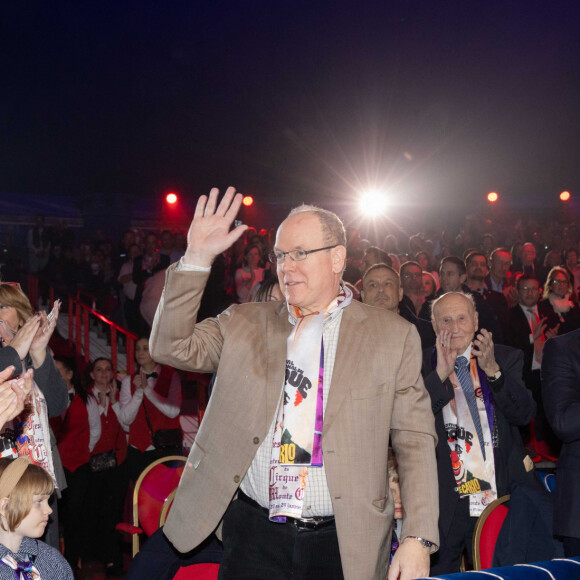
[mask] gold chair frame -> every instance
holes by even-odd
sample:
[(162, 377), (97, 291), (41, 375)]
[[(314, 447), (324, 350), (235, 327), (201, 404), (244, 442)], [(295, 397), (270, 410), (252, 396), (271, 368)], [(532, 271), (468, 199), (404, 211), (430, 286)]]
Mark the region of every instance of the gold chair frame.
[(476, 571), (481, 569), (481, 559), (479, 545), (483, 528), (486, 521), (495, 508), (509, 501), (511, 496), (507, 494), (495, 500), (489, 505), (485, 509), (479, 517), (476, 523), (473, 538), (473, 542), (472, 546), (473, 552), (473, 569)]
[[(166, 463), (170, 461), (181, 461), (185, 464), (187, 460), (187, 457), (175, 455), (160, 458), (149, 464), (141, 473), (135, 484), (133, 495), (133, 525), (139, 527), (139, 507), (138, 503), (139, 491), (143, 480), (150, 471), (159, 464)], [(140, 541), (139, 534), (132, 534), (132, 553), (133, 559), (138, 552), (140, 547)], [(165, 513), (165, 518), (169, 507), (168, 503), (169, 498), (173, 498), (176, 490), (174, 489), (164, 501), (162, 508), (160, 519), (160, 521)]]

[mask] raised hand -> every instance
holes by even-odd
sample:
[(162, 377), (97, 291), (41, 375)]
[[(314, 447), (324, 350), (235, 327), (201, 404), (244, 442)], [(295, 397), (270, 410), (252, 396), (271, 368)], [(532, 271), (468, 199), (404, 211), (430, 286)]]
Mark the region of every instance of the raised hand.
[(533, 333), (532, 337), (534, 342), (539, 339), (543, 339), (544, 332), (546, 331), (547, 323), (547, 319), (548, 318), (544, 317), (540, 319), (540, 320)]
[(38, 313), (40, 324), (30, 346), (30, 354), (35, 368), (39, 368), (44, 362), (46, 355), (46, 350), (49, 341), (56, 327), (56, 322), (58, 318), (61, 302), (57, 299), (49, 315), (42, 311)]
[(32, 342), (40, 326), (41, 320), (40, 315), (36, 314), (29, 318), (13, 337), (9, 338), (3, 332), (3, 335), (5, 342), (16, 350), (21, 360), (22, 360), (26, 357), (30, 350)]
[(545, 333), (545, 338), (547, 339), (552, 338), (558, 335), (558, 331), (560, 326), (559, 322), (557, 325), (552, 328), (547, 330)]
[(107, 391), (109, 395), (110, 403), (114, 405), (117, 401), (118, 397), (118, 391), (115, 380), (113, 380), (109, 385)]
[(436, 338), (437, 362), (436, 371), (441, 381), (444, 382), (454, 371), (456, 359), (459, 353), (450, 347), (452, 331), (448, 330), (442, 330)]
[(215, 257), (228, 248), (241, 236), (248, 226), (240, 225), (230, 232), (230, 228), (240, 208), (243, 196), (235, 193), (235, 188), (229, 186), (221, 201), (217, 206), (218, 188), (211, 188), (209, 196), (201, 196), (198, 201), (193, 219), (188, 232), (188, 246), (183, 259), (185, 264), (207, 267), (211, 266)]
[(493, 376), (501, 369), (495, 359), (494, 348), (492, 337), (492, 333), (482, 328), (481, 331), (476, 337), (473, 344), (472, 354), (478, 358), (479, 367), (484, 371), (487, 376)]

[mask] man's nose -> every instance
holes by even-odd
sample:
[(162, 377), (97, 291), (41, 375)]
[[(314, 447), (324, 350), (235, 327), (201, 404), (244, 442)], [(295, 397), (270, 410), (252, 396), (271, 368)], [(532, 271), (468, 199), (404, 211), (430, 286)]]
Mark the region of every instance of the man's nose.
[(287, 255), (281, 265), (281, 269), (282, 273), (284, 273), (294, 271), (295, 267), (295, 262), (288, 256)]

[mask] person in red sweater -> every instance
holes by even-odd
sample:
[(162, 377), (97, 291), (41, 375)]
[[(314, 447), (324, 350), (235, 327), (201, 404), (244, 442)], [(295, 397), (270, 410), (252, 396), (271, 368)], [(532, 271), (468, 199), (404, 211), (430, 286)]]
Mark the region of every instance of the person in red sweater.
[[(131, 479), (135, 482), (145, 467), (158, 458), (182, 453), (182, 436), (179, 421), (179, 416), (182, 396), (180, 378), (173, 368), (157, 364), (149, 354), (149, 338), (143, 337), (136, 342), (135, 353), (138, 370), (134, 375), (128, 376), (123, 380), (119, 400), (120, 410), (119, 417), (122, 422), (129, 426), (129, 432), (127, 458), (127, 468)], [(159, 440), (164, 437), (165, 441)]]
[(87, 502), (85, 516), (89, 522), (89, 543), (86, 552), (87, 559), (99, 560), (105, 565), (108, 576), (119, 575), (122, 571), (122, 565), (119, 534), (115, 531), (115, 527), (122, 517), (122, 508), (128, 485), (125, 466), (121, 465), (126, 458), (126, 436), (127, 426), (122, 424), (119, 417), (120, 411), (117, 382), (113, 375), (112, 363), (109, 359), (99, 358), (92, 362), (90, 376), (93, 382), (92, 387), (88, 389), (87, 406), (90, 430), (89, 448), (91, 453), (89, 464), (90, 473)]

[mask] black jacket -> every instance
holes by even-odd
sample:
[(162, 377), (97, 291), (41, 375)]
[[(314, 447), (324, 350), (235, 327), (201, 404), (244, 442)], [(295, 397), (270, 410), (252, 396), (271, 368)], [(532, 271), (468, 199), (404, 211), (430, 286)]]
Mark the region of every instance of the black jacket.
[[(494, 410), (494, 423), (497, 427), (497, 438), (498, 446), (494, 448), (494, 455), (498, 498), (509, 492), (510, 484), (517, 481), (523, 484), (538, 485), (532, 472), (527, 472), (523, 462), (526, 455), (518, 427), (528, 424), (535, 414), (536, 406), (530, 393), (523, 383), (522, 376), (523, 357), (521, 351), (501, 345), (495, 345), (495, 358), (502, 371), (502, 377), (494, 383), (487, 382), (493, 394)], [(459, 495), (454, 489), (456, 485), (453, 473), (447, 436), (444, 426), (442, 410), (453, 397), (453, 388), (450, 381), (441, 382), (435, 370), (436, 360), (432, 349), (424, 351), (422, 372), (426, 388), (430, 394), (438, 439), (436, 450), (438, 472), (440, 513), (439, 524), (441, 533), (447, 535)]]
[(559, 535), (580, 538), (580, 329), (568, 334), (548, 340), (544, 346), (542, 366), (542, 392), (545, 411), (553, 431), (562, 440), (563, 444), (558, 463), (555, 497), (554, 532)]

